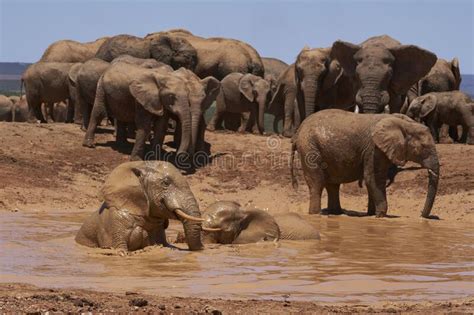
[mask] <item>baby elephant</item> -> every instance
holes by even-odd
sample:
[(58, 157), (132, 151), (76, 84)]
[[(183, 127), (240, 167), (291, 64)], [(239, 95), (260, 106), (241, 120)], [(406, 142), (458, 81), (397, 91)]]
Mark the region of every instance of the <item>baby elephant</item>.
[(115, 168), (107, 178), (103, 187), (102, 192), (104, 202), (98, 211), (94, 212), (83, 224), (76, 236), (76, 242), (89, 247), (116, 248), (124, 252), (138, 250), (150, 245), (159, 244), (167, 245), (165, 233), (169, 219), (178, 220), (182, 222), (185, 233), (185, 239), (190, 250), (202, 250), (201, 235), (201, 218), (198, 204), (186, 180), (176, 168), (171, 163), (160, 161), (137, 161), (124, 163)]
[(278, 214), (273, 216), (262, 210), (255, 209), (247, 210), (242, 209), (238, 203), (231, 201), (221, 201), (211, 204), (203, 214), (204, 221), (202, 226), (203, 232), (203, 241), (207, 243), (234, 244), (238, 244), (253, 243), (261, 241), (271, 241), (280, 239), (293, 240), (303, 240), (320, 239), (318, 231), (297, 214), (291, 213)]
[[(264, 130), (264, 113), (270, 98), (270, 83), (264, 79), (255, 75), (251, 74), (231, 73), (224, 78), (221, 82), (220, 91), (216, 100), (216, 110), (208, 126), (209, 131), (221, 128), (222, 121), (226, 112), (237, 114), (241, 113), (241, 125), (238, 132), (251, 131), (256, 120), (259, 133), (263, 134)], [(251, 113), (248, 119), (247, 113)]]
[(444, 123), (452, 127), (456, 128), (461, 124), (463, 132), (459, 142), (463, 143), (474, 144), (474, 116), (471, 110), (471, 103), (472, 101), (468, 95), (459, 91), (450, 91), (448, 92), (431, 92), (416, 98), (410, 105), (407, 111), (407, 116), (414, 119), (418, 119), (424, 122), (429, 128), (436, 142), (439, 142), (439, 130)]
[(379, 217), (385, 216), (387, 211), (386, 184), (389, 170), (393, 165), (402, 166), (408, 161), (413, 161), (428, 169), (429, 177), (428, 193), (422, 214), (423, 217), (429, 217), (437, 192), (439, 173), (439, 164), (435, 144), (429, 132), (428, 128), (401, 114), (358, 114), (335, 109), (327, 109), (311, 115), (303, 121), (293, 139), (291, 158), (291, 172), (293, 184), (296, 184), (293, 166), (295, 149), (299, 154), (305, 179), (309, 187), (310, 196), (309, 213), (316, 214), (321, 213), (321, 194), (325, 187), (328, 194), (328, 211), (335, 213), (342, 213), (339, 197), (339, 188), (341, 183), (347, 183), (363, 179), (367, 187), (368, 193), (368, 215), (375, 214)]

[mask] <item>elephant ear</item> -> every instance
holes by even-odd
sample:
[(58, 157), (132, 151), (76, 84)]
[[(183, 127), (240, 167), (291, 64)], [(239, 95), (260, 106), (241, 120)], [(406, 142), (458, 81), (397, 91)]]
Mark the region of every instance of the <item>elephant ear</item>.
[(402, 45), (389, 49), (395, 58), (393, 66), (393, 73), (391, 81), (391, 89), (397, 94), (401, 95), (406, 94), (410, 87), (416, 83), (429, 72), (437, 60), (436, 55), (429, 51), (418, 47), (414, 45)]
[(220, 81), (215, 78), (211, 76), (210, 76), (201, 80), (201, 82), (204, 88), (206, 95), (206, 96), (203, 102), (203, 110), (207, 110), (215, 100), (220, 91), (220, 85), (221, 87)]
[(239, 91), (246, 97), (248, 101), (252, 102), (255, 100), (253, 79), (254, 81), (254, 75), (250, 74), (244, 74), (239, 81)]
[(188, 40), (179, 37), (166, 35), (161, 35), (156, 37), (152, 37), (150, 41), (150, 52), (152, 57), (157, 60), (170, 65), (175, 69), (182, 67), (192, 70), (195, 69), (197, 62), (197, 50), (192, 46)]
[(149, 202), (142, 184), (140, 178), (144, 173), (145, 165), (145, 161), (137, 161), (135, 162), (127, 162), (120, 165), (111, 172), (107, 178), (101, 191), (103, 199), (107, 206), (108, 207), (115, 207), (118, 209), (127, 209), (130, 213), (141, 216), (149, 216)]
[(352, 76), (355, 74), (355, 69), (357, 64), (354, 59), (354, 55), (362, 48), (360, 46), (351, 43), (338, 40), (338, 41), (334, 42), (331, 51), (330, 56), (331, 60), (336, 59), (340, 64), (347, 75)]
[(381, 120), (376, 124), (372, 132), (372, 138), (376, 147), (382, 151), (387, 157), (391, 162), (399, 166), (403, 166), (406, 162), (407, 158), (406, 145), (406, 140), (399, 122), (399, 118), (393, 117), (389, 117)]
[(462, 80), (460, 72), (459, 60), (455, 56), (451, 62), (451, 69), (455, 78), (456, 84), (455, 89), (458, 90), (460, 89), (460, 84)]
[(162, 116), (164, 111), (163, 107), (160, 101), (158, 84), (157, 79), (161, 79), (161, 77), (155, 78), (156, 75), (149, 73), (145, 73), (133, 80), (129, 87), (130, 92), (137, 102), (146, 110), (151, 113), (155, 115)]
[(68, 78), (69, 82), (72, 86), (76, 87), (77, 83), (77, 79), (80, 68), (81, 70), (82, 63), (75, 63), (71, 68), (68, 73)]
[(340, 64), (337, 60), (333, 60), (329, 62), (328, 71), (323, 81), (323, 87), (322, 85), (323, 90), (328, 90), (337, 84), (338, 80), (340, 79), (343, 74), (343, 69)]
[(436, 97), (433, 95), (425, 95), (421, 101), (420, 100), (421, 105), (420, 112), (420, 118), (424, 118), (434, 110), (436, 106)]

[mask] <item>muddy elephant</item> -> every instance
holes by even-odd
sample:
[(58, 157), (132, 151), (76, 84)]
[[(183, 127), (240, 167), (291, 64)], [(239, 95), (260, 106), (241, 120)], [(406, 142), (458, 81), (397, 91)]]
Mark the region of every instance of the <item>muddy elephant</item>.
[(370, 37), (360, 45), (353, 44), (339, 40), (334, 43), (331, 50), (331, 56), (338, 61), (348, 76), (352, 78), (355, 88), (355, 101), (360, 113), (382, 113), (388, 104), (391, 113), (400, 113), (404, 98), (411, 86), (417, 82), (428, 73), (437, 60), (436, 55), (429, 51), (414, 45), (404, 45), (387, 35)]
[[(241, 123), (239, 132), (252, 131), (255, 120), (259, 131), (262, 135), (264, 131), (264, 113), (270, 98), (270, 84), (264, 79), (252, 74), (233, 73), (226, 76), (221, 82), (220, 92), (217, 97), (216, 104), (216, 110), (211, 120), (208, 125), (209, 129), (213, 130), (221, 128), (223, 117), (226, 112), (243, 114), (241, 116)], [(250, 113), (250, 117), (244, 114), (244, 113)]]
[(339, 190), (340, 184), (361, 180), (365, 182), (368, 192), (368, 214), (383, 217), (387, 212), (386, 182), (389, 170), (392, 165), (402, 166), (408, 161), (416, 162), (428, 170), (429, 178), (428, 191), (424, 207), (421, 214), (425, 218), (429, 217), (436, 196), (439, 176), (439, 164), (435, 144), (427, 127), (414, 121), (402, 114), (372, 114), (362, 115), (335, 109), (327, 109), (314, 114), (303, 121), (293, 139), (291, 158), (291, 169), (292, 181), (295, 187), (296, 183), (294, 175), (294, 151), (298, 151), (305, 179), (310, 193), (309, 214), (321, 214), (321, 194), (325, 187), (328, 194), (328, 212), (333, 213), (342, 213), (339, 197)]
[(40, 61), (45, 62), (60, 62), (71, 63), (84, 62), (94, 57), (97, 52), (99, 48), (109, 37), (103, 37), (91, 42), (87, 42), (83, 43), (71, 40), (61, 40), (57, 41), (50, 45), (48, 47), (43, 54)]
[(88, 217), (78, 232), (75, 239), (77, 243), (90, 247), (113, 248), (126, 252), (140, 249), (150, 245), (161, 244), (167, 246), (165, 231), (169, 219), (181, 221), (185, 232), (185, 238), (190, 250), (199, 250), (203, 248), (201, 241), (201, 222), (199, 206), (184, 176), (170, 163), (161, 161), (136, 161), (124, 163), (115, 168), (107, 178), (102, 189), (103, 205), (89, 217)]
[(407, 116), (414, 119), (423, 121), (429, 128), (432, 135), (436, 142), (439, 142), (439, 130), (443, 123), (457, 129), (458, 125), (462, 126), (463, 133), (459, 141), (463, 143), (474, 144), (474, 116), (471, 110), (471, 98), (466, 94), (460, 91), (451, 91), (447, 92), (431, 92), (414, 99), (407, 110)]
[[(219, 201), (210, 205), (202, 214), (203, 221), (202, 224), (202, 239), (204, 243), (237, 244), (244, 244), (262, 241), (291, 240), (316, 240), (320, 239), (319, 233), (315, 227), (310, 224), (299, 215), (295, 213), (280, 213), (272, 215), (265, 211), (258, 209), (243, 209), (237, 202), (231, 201)], [(178, 235), (178, 243), (184, 237)]]
[[(201, 78), (212, 76), (221, 81), (226, 75), (235, 72), (246, 73), (250, 73), (264, 78), (264, 67), (260, 56), (256, 50), (248, 44), (238, 40), (226, 38), (205, 38), (194, 35), (188, 31), (180, 29), (166, 31), (148, 34), (145, 38), (149, 40), (151, 45), (155, 47), (155, 51), (152, 57), (162, 62), (169, 64), (175, 69), (182, 66), (193, 71)], [(186, 47), (186, 56), (182, 58), (182, 46)]]
[(74, 112), (74, 99), (75, 91), (69, 81), (69, 72), (76, 72), (82, 63), (41, 62), (39, 62), (30, 66), (23, 74), (21, 79), (24, 84), (26, 92), (26, 99), (32, 115), (43, 123), (47, 122), (41, 111), (41, 103), (48, 104), (49, 110), (52, 113), (54, 109), (53, 106), (54, 103), (67, 100), (70, 107), (68, 108), (69, 112), (68, 117), (72, 117)]

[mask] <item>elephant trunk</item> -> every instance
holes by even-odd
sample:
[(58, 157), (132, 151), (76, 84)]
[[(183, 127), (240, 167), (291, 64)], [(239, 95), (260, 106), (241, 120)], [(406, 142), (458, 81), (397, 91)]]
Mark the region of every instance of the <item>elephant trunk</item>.
[(188, 151), (192, 155), (194, 154), (196, 150), (199, 133), (200, 124), (202, 116), (200, 109), (196, 110), (197, 109), (191, 109), (191, 143), (190, 147)]
[(429, 218), (434, 202), (437, 192), (438, 185), (439, 179), (439, 161), (435, 150), (430, 156), (430, 157), (426, 159), (421, 163), (423, 167), (427, 168), (429, 176), (429, 179), (427, 195), (424, 207), (422, 211), (421, 216), (425, 218)]
[(203, 247), (201, 240), (201, 235), (202, 227), (201, 223), (202, 219), (200, 219), (201, 216), (198, 204), (193, 195), (191, 191), (188, 191), (183, 194), (177, 194), (175, 198), (167, 205), (168, 209), (172, 209), (175, 213), (180, 221), (182, 222), (185, 235), (186, 242), (190, 250), (201, 250)]
[(176, 114), (181, 123), (181, 134), (180, 145), (177, 151), (177, 155), (184, 153), (187, 153), (189, 149), (191, 141), (191, 116), (189, 110), (189, 106), (190, 105), (186, 104), (181, 108), (185, 108), (186, 109), (179, 110)]
[(308, 117), (310, 115), (315, 112), (316, 106), (316, 97), (318, 93), (318, 81), (316, 77), (317, 76), (310, 76), (306, 78), (305, 79), (303, 83), (304, 98), (305, 106), (305, 113), (304, 117)]

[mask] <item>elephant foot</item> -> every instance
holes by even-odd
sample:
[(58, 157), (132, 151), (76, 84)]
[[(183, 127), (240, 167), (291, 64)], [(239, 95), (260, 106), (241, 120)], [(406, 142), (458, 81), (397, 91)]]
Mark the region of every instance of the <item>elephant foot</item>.
[(209, 131), (215, 131), (216, 129), (216, 127), (214, 126), (209, 125), (205, 128)]
[(321, 214), (321, 211), (319, 210), (320, 211), (311, 209), (309, 210), (309, 214), (313, 214), (311, 215), (316, 214), (318, 215)]
[(84, 142), (83, 140), (82, 146), (90, 148), (95, 148), (94, 140), (89, 138), (90, 139), (84, 139)]
[(326, 208), (321, 211), (321, 214), (328, 215), (340, 215), (344, 214), (344, 211), (340, 208), (333, 208), (335, 209), (330, 208)]
[(386, 213), (384, 212), (378, 212), (377, 214), (376, 212), (376, 217), (379, 218), (381, 218), (386, 217)]

